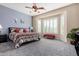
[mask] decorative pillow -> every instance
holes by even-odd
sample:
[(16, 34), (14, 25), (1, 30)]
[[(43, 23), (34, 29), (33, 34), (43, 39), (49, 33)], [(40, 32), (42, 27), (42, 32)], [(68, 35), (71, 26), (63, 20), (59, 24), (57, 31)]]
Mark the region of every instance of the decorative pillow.
[(14, 32), (19, 33), (19, 30), (21, 29), (17, 28), (14, 30)]
[(23, 32), (29, 32), (29, 30), (30, 29), (27, 28), (23, 29)]
[(20, 29), (19, 32), (22, 33), (23, 33), (23, 29)]
[(15, 29), (11, 29), (11, 33), (15, 31)]

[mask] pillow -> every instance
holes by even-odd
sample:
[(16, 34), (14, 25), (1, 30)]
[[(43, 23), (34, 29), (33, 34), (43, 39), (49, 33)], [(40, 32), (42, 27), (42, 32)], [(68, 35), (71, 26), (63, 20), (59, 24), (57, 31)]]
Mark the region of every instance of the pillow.
[(27, 28), (23, 29), (23, 32), (29, 32), (29, 30), (30, 29)]
[(14, 31), (14, 32), (19, 33), (19, 28), (16, 28)]
[(15, 29), (11, 29), (11, 33), (15, 31)]
[(19, 32), (22, 33), (23, 33), (23, 29), (20, 29)]

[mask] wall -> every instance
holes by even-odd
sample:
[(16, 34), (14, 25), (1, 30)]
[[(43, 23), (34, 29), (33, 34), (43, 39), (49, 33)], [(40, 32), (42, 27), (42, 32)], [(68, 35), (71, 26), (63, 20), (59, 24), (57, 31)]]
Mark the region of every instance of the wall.
[[(32, 25), (31, 16), (24, 14), (20, 12), (14, 10), (1, 5), (0, 6), (0, 24), (1, 24), (3, 28), (2, 31), (3, 33), (7, 33), (8, 31), (8, 27), (20, 27), (27, 28), (31, 26)], [(24, 22), (24, 24), (20, 23), (20, 19), (22, 19)], [(16, 20), (17, 18), (17, 23), (14, 22), (14, 20)]]
[[(79, 11), (78, 12), (79, 8), (79, 4), (71, 4), (71, 5), (61, 8), (54, 10), (48, 12), (43, 14), (39, 15), (33, 17), (33, 26), (35, 30), (37, 29), (36, 26), (36, 20), (40, 19), (41, 18), (52, 16), (59, 14), (63, 14), (65, 11), (66, 16), (65, 14), (65, 21), (66, 19), (65, 26), (66, 24), (65, 29), (66, 29), (65, 32), (65, 38), (67, 34), (72, 28), (74, 28), (79, 27), (79, 22), (78, 24), (79, 20), (79, 15), (78, 17)], [(67, 40), (67, 39), (66, 38), (66, 40)]]
[(76, 5), (69, 6), (67, 9), (67, 32), (69, 32), (72, 28), (76, 28), (79, 27), (79, 19), (78, 12), (79, 14), (78, 7), (79, 9), (79, 4), (74, 4)]

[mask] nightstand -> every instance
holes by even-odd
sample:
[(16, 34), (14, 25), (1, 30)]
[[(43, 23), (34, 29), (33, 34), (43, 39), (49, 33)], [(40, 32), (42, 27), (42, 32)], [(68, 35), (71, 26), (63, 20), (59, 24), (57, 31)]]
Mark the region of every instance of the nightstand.
[(0, 43), (5, 42), (7, 42), (7, 35), (6, 34), (2, 34), (1, 36), (0, 34)]

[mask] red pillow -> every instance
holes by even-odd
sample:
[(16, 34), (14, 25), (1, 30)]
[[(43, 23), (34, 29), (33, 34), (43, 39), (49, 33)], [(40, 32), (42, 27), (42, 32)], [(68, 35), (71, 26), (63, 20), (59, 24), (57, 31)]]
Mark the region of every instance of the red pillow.
[(22, 30), (24, 31), (22, 32), (29, 32), (29, 29), (27, 28)]
[(17, 27), (14, 31), (14, 32), (19, 33), (19, 29)]

